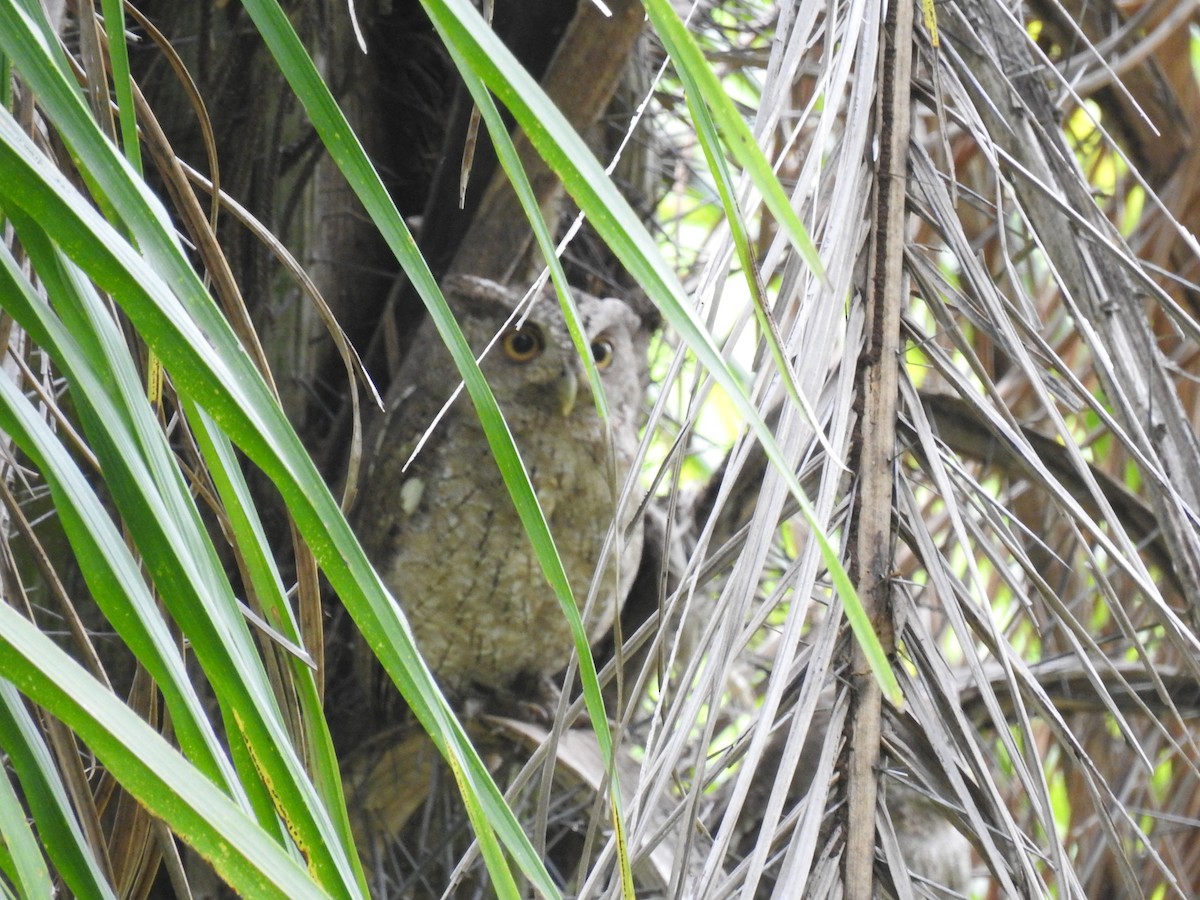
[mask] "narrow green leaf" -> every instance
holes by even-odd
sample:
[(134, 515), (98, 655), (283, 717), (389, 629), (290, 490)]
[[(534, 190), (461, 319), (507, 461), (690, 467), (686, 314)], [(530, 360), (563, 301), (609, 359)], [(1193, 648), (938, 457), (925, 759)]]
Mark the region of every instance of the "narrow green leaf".
[(0, 838), (3, 842), (5, 871), (23, 897), (50, 897), (54, 892), (48, 868), (21, 804), (6, 771), (0, 771)]
[(21, 783), (24, 796), (38, 831), (38, 838), (72, 895), (80, 897), (111, 898), (115, 896), (80, 828), (53, 759), (17, 690), (8, 681), (0, 681), (0, 743), (14, 772)]
[(824, 273), (819, 255), (774, 172), (742, 116), (738, 111), (716, 73), (704, 58), (702, 51), (668, 0), (643, 0), (647, 13), (684, 83), (689, 105), (696, 121), (708, 120), (708, 115), (695, 115), (701, 107), (711, 111), (728, 148), (748, 172), (770, 210), (785, 226), (794, 246), (811, 270), (823, 279)]
[(817, 438), (832, 458), (836, 458), (810, 405), (799, 389), (792, 366), (784, 351), (778, 330), (767, 303), (766, 293), (757, 264), (752, 254), (743, 215), (735, 195), (733, 182), (727, 162), (721, 153), (715, 125), (694, 79), (689, 72), (684, 78), (689, 109), (696, 127), (698, 140), (715, 183), (736, 252), (743, 272), (762, 336), (766, 343), (789, 398), (804, 412)]
[[(110, 772), (152, 813), (170, 824), (180, 837), (200, 853), (233, 888), (243, 895), (322, 898), (328, 895), (317, 888), (305, 869), (209, 780), (205, 778), (147, 724), (97, 682), (43, 634), (8, 605), (0, 603), (0, 675), (79, 734)], [(0, 393), (12, 405), (15, 390), (9, 380), (0, 378)]]
[[(242, 556), (251, 585), (263, 607), (268, 623), (294, 644), (301, 644), (300, 631), (279, 574), (270, 553), (270, 546), (238, 461), (226, 437), (200, 408), (189, 408), (185, 412), (227, 514), (237, 547)], [(314, 672), (305, 662), (288, 653), (293, 681), (301, 708), (309, 763), (315, 783), (346, 847), (354, 847), (354, 842), (346, 809), (338, 763), (318, 692)]]
[[(136, 561), (77, 466), (46, 425), (38, 419), (38, 425), (25, 432), (6, 429), (40, 469), (56, 497), (56, 508), (95, 600), (129, 648), (152, 675), (170, 711), (179, 743), (207, 776), (245, 802), (245, 795), (238, 793), (238, 781), (226, 759), (191, 683), (176, 640), (172, 637), (144, 583)], [(5, 307), (43, 347), (53, 346), (56, 340), (50, 336), (57, 322), (36, 296), (7, 247), (0, 247), (0, 296)], [(68, 342), (72, 340), (58, 324), (58, 339)]]
[(118, 116), (122, 147), (126, 158), (137, 173), (142, 171), (133, 86), (124, 29), (124, 8), (122, 0), (102, 0), (105, 30), (107, 36), (113, 85), (118, 107)]
[[(115, 323), (88, 283), (70, 277), (71, 264), (60, 264), (34, 221), (14, 211), (11, 215), (24, 244), (50, 286), (71, 336), (46, 334), (39, 343), (50, 350), (65, 373), (85, 432), (102, 466), (106, 482), (160, 594), (205, 671), (226, 714), (233, 717), (237, 727), (229, 730), (244, 737), (254, 768), (242, 770), (243, 783), (254, 784), (260, 776), (273, 804), (257, 798), (263, 824), (273, 824), (276, 810), (310, 860), (315, 873), (332, 893), (354, 881), (343, 845), (333, 838), (333, 829), (291, 745), (265, 671), (207, 533), (154, 417)], [(47, 324), (45, 317), (28, 329), (33, 333)], [(94, 373), (105, 372), (109, 377), (102, 382)]]
[[(802, 409), (818, 438), (832, 454), (810, 405), (800, 391), (765, 300), (765, 292), (752, 254), (728, 167), (719, 147), (714, 123), (701, 85), (714, 75), (685, 29), (682, 36), (675, 35), (676, 43), (669, 46), (685, 85), (685, 90), (698, 138), (716, 185), (755, 309), (761, 332), (771, 352), (776, 368), (793, 403)], [(853, 585), (841, 565), (830, 568), (831, 576), (852, 630), (863, 649), (872, 670), (894, 704), (901, 705), (902, 694), (887, 657), (857, 596)], [(804, 513), (826, 559), (838, 556), (837, 551), (806, 509)], [(722, 90), (720, 97), (738, 123), (743, 122)], [(816, 260), (815, 250), (802, 230), (805, 243)], [(819, 259), (815, 265), (806, 255), (806, 262), (820, 273)], [(677, 19), (673, 10), (668, 9), (667, 14)], [(770, 180), (778, 184), (772, 172)]]
[[(525, 470), (518, 458), (515, 462), (520, 469), (500, 467), (517, 509), (536, 510), (537, 516), (522, 521), (547, 580), (553, 589), (570, 627), (579, 663), (580, 681), (590, 721), (606, 767), (613, 821), (617, 835), (618, 859), (623, 885), (632, 883), (631, 865), (627, 851), (624, 816), (614, 747), (589, 638), (556, 547)], [(533, 230), (559, 296), (565, 320), (578, 353), (584, 362), (599, 415), (607, 422), (608, 415), (603, 386), (593, 360), (588, 339), (580, 324), (578, 311), (551, 236), (507, 128), (485, 86), (457, 54), (452, 45), (448, 45), (487, 127), (501, 164), (515, 190)], [(501, 444), (489, 435), (489, 444)]]

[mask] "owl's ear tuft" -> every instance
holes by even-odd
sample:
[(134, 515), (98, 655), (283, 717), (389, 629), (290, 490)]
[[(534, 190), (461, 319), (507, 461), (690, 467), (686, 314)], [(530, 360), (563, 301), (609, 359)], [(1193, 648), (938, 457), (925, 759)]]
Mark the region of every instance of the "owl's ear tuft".
[(643, 330), (650, 334), (658, 331), (663, 326), (663, 317), (658, 308), (652, 305), (647, 309), (639, 314)]
[(613, 297), (607, 297), (603, 302), (614, 310), (619, 306), (619, 316), (624, 326), (635, 341), (648, 342), (649, 338), (658, 328), (661, 324), (661, 318), (655, 310), (653, 315), (644, 315), (636, 309), (625, 299)]
[(466, 307), (494, 312), (497, 306), (510, 311), (515, 307), (521, 298), (520, 294), (494, 281), (478, 276), (459, 274), (445, 278), (441, 286), (452, 308)]

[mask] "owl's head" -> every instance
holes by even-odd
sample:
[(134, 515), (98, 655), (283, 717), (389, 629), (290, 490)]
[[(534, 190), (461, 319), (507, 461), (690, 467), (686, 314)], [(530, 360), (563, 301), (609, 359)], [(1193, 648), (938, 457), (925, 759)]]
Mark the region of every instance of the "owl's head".
[[(495, 339), (480, 365), (507, 416), (512, 408), (558, 411), (564, 418), (596, 416), (586, 373), (553, 290), (543, 291), (525, 316), (509, 322), (523, 295), (491, 281), (473, 276), (457, 276), (447, 279), (444, 288), (472, 349), (478, 354)], [(626, 302), (613, 298), (600, 299), (576, 290), (574, 296), (584, 331), (613, 417), (631, 423), (637, 420), (646, 383), (649, 330)]]

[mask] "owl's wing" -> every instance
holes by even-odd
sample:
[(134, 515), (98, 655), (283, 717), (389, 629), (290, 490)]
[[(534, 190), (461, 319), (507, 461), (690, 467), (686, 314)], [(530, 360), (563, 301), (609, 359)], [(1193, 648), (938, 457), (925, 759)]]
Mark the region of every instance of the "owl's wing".
[(438, 435), (462, 414), (464, 398), (460, 398), (438, 419), (459, 381), (458, 371), (428, 320), (416, 336), (412, 349), (388, 391), (385, 410), (368, 429), (364, 445), (365, 458), (360, 481), (360, 495), (354, 519), (355, 528), (368, 554), (377, 558), (399, 537), (405, 518), (419, 503), (421, 488), (434, 468), (439, 447)]

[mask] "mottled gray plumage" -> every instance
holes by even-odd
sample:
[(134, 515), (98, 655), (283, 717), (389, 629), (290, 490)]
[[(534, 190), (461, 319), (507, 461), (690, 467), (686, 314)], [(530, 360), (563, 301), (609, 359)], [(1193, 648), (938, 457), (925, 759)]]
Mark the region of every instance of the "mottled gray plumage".
[[(386, 417), (367, 446), (368, 463), (355, 524), (366, 551), (409, 620), (422, 653), (442, 685), (452, 696), (509, 691), (519, 678), (553, 674), (566, 665), (573, 646), (565, 616), (546, 581), (505, 486), (471, 402), (464, 390), (406, 471), (402, 467), (461, 378), (430, 321), (421, 328), (389, 394)], [(616, 510), (617, 497), (635, 456), (646, 375), (647, 333), (627, 303), (574, 293), (596, 359), (611, 415), (611, 436), (597, 413), (583, 367), (572, 344), (556, 297), (541, 295), (521, 330), (509, 326), (481, 363), (537, 493), (577, 602), (583, 606)], [(501, 330), (521, 295), (482, 278), (448, 278), (444, 291), (473, 350), (477, 353)], [(593, 642), (610, 626), (636, 573), (642, 545), (641, 525), (631, 528), (637, 503), (630, 503), (620, 524), (631, 534), (606, 563), (602, 591), (584, 623)]]

